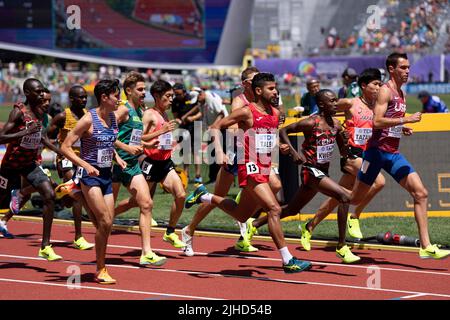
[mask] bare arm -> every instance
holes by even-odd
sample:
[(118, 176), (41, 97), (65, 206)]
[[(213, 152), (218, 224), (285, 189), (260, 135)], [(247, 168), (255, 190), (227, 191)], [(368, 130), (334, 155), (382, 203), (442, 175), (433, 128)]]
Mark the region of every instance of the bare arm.
[(347, 98), (341, 98), (343, 99), (339, 99), (337, 103), (337, 111), (345, 111), (350, 110), (351, 106), (352, 107), (354, 100), (355, 99)]
[(143, 134), (141, 139), (145, 142), (147, 142), (161, 135), (170, 131), (174, 130), (176, 122), (176, 120), (172, 120), (168, 122), (167, 122), (162, 126), (160, 130), (157, 130), (153, 132), (149, 132), (155, 127), (156, 121), (156, 120), (154, 116), (151, 111), (148, 110), (144, 112), (144, 113), (142, 121), (143, 123)]
[(92, 118), (90, 113), (86, 113), (77, 123), (74, 129), (70, 131), (61, 146), (61, 150), (65, 156), (65, 157), (78, 166), (84, 168), (89, 175), (99, 176), (99, 171), (75, 154), (72, 148), (72, 146), (77, 140), (81, 139), (83, 135), (87, 134), (92, 124)]
[(339, 121), (340, 120), (334, 119), (336, 126), (337, 124), (338, 130), (336, 137), (336, 140), (339, 150), (341, 157), (347, 158), (347, 154), (346, 141), (344, 140), (343, 133), (344, 131), (342, 126)]
[(8, 120), (0, 131), (0, 144), (5, 144), (14, 141), (23, 137), (30, 134), (37, 132), (42, 128), (34, 122), (25, 129), (14, 133), (7, 133), (15, 128), (22, 119), (23, 114), (18, 108), (14, 108), (9, 115)]
[(400, 125), (407, 123), (413, 123), (417, 122), (421, 120), (421, 113), (419, 112), (407, 117), (401, 118), (389, 118), (385, 117), (386, 110), (389, 102), (391, 98), (391, 94), (388, 88), (382, 87), (380, 90), (377, 101), (375, 105), (374, 112), (374, 129), (380, 129), (392, 127)]
[(52, 139), (56, 139), (59, 129), (63, 128), (66, 120), (66, 113), (65, 111), (56, 115), (52, 120), (48, 129), (47, 133), (48, 137)]
[(300, 164), (306, 161), (303, 154), (299, 153), (292, 145), (288, 136), (291, 133), (301, 133), (299, 132), (309, 133), (314, 125), (314, 120), (311, 118), (307, 118), (282, 128), (279, 133), (280, 139), (280, 144), (285, 144), (289, 146), (289, 153), (292, 157), (295, 163)]

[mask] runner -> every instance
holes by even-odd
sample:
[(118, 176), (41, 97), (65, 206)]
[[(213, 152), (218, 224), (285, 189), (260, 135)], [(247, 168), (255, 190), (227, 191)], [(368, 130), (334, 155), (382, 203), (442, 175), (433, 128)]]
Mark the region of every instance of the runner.
[[(239, 183), (243, 190), (239, 202), (209, 193), (202, 184), (186, 199), (185, 207), (189, 208), (193, 205), (201, 202), (214, 204), (237, 220), (243, 223), (259, 208), (265, 209), (269, 218), (269, 230), (273, 240), (281, 255), (283, 268), (286, 273), (300, 272), (310, 268), (312, 263), (299, 260), (292, 256), (286, 244), (280, 222), (281, 209), (269, 184), (269, 177), (271, 169), (271, 154), (276, 142), (276, 134), (279, 112), (271, 104), (278, 98), (276, 84), (274, 76), (268, 73), (258, 73), (253, 77), (252, 88), (257, 102), (249, 104), (248, 108), (240, 108), (221, 120), (213, 129), (227, 128), (234, 124), (238, 125), (245, 133), (244, 153), (245, 159), (244, 163), (238, 165), (238, 173)], [(216, 150), (220, 159), (222, 149), (219, 146)]]
[[(53, 138), (57, 138), (59, 145), (62, 145), (69, 132), (73, 129), (79, 120), (86, 112), (85, 108), (87, 101), (87, 92), (81, 85), (76, 85), (70, 88), (69, 93), (70, 107), (58, 114), (52, 119), (48, 133), (49, 137)], [(72, 208), (72, 212), (74, 220), (75, 232), (75, 237), (74, 242), (75, 247), (81, 250), (87, 250), (93, 248), (95, 244), (87, 242), (82, 233), (82, 202), (73, 202)], [(67, 159), (63, 156), (57, 155), (56, 162), (56, 167), (59, 177), (63, 179), (63, 183), (71, 180), (76, 170), (75, 169), (71, 161)], [(78, 139), (72, 147), (76, 155), (80, 156), (80, 142)]]
[(398, 150), (402, 133), (408, 135), (412, 134), (412, 129), (403, 126), (407, 123), (415, 123), (421, 120), (421, 112), (405, 117), (406, 107), (406, 100), (405, 95), (401, 88), (408, 80), (410, 65), (407, 54), (399, 53), (391, 53), (386, 60), (386, 67), (391, 79), (381, 87), (374, 110), (374, 132), (368, 143), (368, 148), (363, 155), (363, 161), (351, 195), (352, 203), (360, 203), (370, 189), (382, 168), (393, 177), (414, 199), (414, 212), (419, 234), (420, 244), (419, 256), (424, 259), (428, 258), (441, 259), (450, 256), (450, 250), (440, 250), (437, 245), (432, 245), (429, 238), (427, 216), (428, 192), (421, 180), (419, 175), (402, 154)]
[[(352, 253), (349, 248), (345, 243), (346, 223), (349, 204), (349, 191), (345, 189), (329, 178), (328, 172), (335, 141), (337, 142), (341, 155), (345, 157), (347, 152), (342, 135), (343, 128), (341, 126), (339, 120), (333, 117), (337, 109), (337, 98), (334, 92), (327, 89), (319, 91), (316, 95), (319, 113), (285, 127), (280, 130), (280, 142), (287, 144), (290, 150), (289, 153), (295, 163), (302, 164), (301, 173), (302, 184), (288, 204), (283, 207), (282, 218), (287, 216), (296, 214), (313, 199), (315, 195), (319, 192), (334, 198), (340, 203), (338, 210), (338, 224), (339, 236), (338, 245), (336, 249), (336, 254), (345, 263), (352, 263), (361, 259)], [(302, 152), (298, 153), (289, 140), (288, 134), (303, 132), (306, 137), (302, 146)], [(253, 223), (256, 228), (267, 223), (267, 217), (264, 216), (259, 218)]]
[(171, 85), (167, 82), (163, 80), (157, 80), (151, 87), (150, 91), (155, 101), (155, 106), (145, 111), (143, 115), (143, 131), (142, 140), (153, 145), (157, 143), (158, 148), (145, 148), (144, 152), (146, 156), (142, 161), (141, 168), (144, 176), (147, 181), (149, 189), (152, 190), (157, 183), (161, 182), (166, 190), (173, 195), (174, 201), (171, 208), (168, 226), (163, 236), (163, 240), (168, 242), (176, 248), (182, 248), (187, 245), (180, 240), (178, 236), (175, 232), (175, 228), (182, 212), (186, 194), (182, 181), (174, 169), (175, 166), (171, 158), (174, 140), (172, 135), (176, 122), (175, 120), (169, 121), (166, 111), (171, 106), (174, 92)]
[[(118, 80), (100, 80), (93, 90), (98, 103), (98, 107), (90, 109), (77, 123), (74, 129), (69, 132), (61, 147), (69, 160), (77, 166), (76, 178), (80, 180), (81, 188), (84, 197), (93, 214), (93, 222), (96, 227), (95, 243), (97, 271), (95, 281), (101, 284), (113, 284), (117, 281), (110, 276), (105, 266), (105, 260), (108, 238), (111, 232), (114, 214), (114, 200), (112, 190), (112, 161), (115, 156), (117, 164), (123, 168), (127, 165), (117, 154), (114, 149), (114, 143), (117, 137), (118, 130), (114, 111), (118, 109), (120, 90)], [(81, 141), (81, 153), (78, 157), (71, 147), (80, 139)]]
[[(117, 139), (115, 143), (117, 152), (122, 159), (127, 162), (127, 166), (124, 170), (118, 165), (114, 163), (113, 170), (113, 187), (114, 201), (118, 200), (117, 199), (121, 183), (127, 188), (130, 194), (134, 196), (140, 209), (139, 223), (139, 227), (141, 234), (141, 240), (142, 252), (140, 258), (140, 265), (148, 265), (161, 266), (166, 262), (166, 257), (160, 257), (151, 250), (150, 238), (151, 224), (153, 203), (148, 186), (141, 170), (138, 158), (142, 153), (143, 149), (141, 139), (143, 127), (142, 121), (142, 117), (145, 94), (145, 79), (139, 72), (130, 72), (126, 77), (123, 83), (123, 89), (128, 100), (124, 104), (120, 105), (118, 109), (115, 113), (118, 124), (119, 130)], [(126, 200), (119, 204), (118, 209), (114, 212), (116, 216), (123, 212), (121, 208)]]
[[(0, 172), (0, 203), (6, 197), (10, 197), (10, 191), (21, 188), (21, 177), (24, 177), (39, 193), (43, 199), (43, 232), (41, 246), (38, 255), (50, 261), (59, 260), (63, 258), (55, 253), (50, 243), (50, 236), (54, 213), (54, 200), (55, 194), (48, 177), (37, 163), (42, 143), (47, 146), (51, 145), (47, 138), (46, 134), (42, 134), (43, 120), (44, 115), (47, 111), (49, 105), (45, 103), (44, 94), (44, 88), (42, 84), (38, 79), (30, 78), (23, 83), (23, 88), (26, 98), (25, 103), (19, 103), (15, 104), (4, 127), (0, 131), (0, 143), (8, 143), (7, 149), (2, 161)], [(6, 228), (3, 224), (2, 229)]]
[[(346, 120), (344, 124), (345, 129), (348, 134), (347, 158), (341, 158), (341, 170), (343, 174), (339, 182), (339, 184), (349, 190), (353, 187), (356, 177), (362, 162), (362, 155), (367, 146), (367, 142), (372, 133), (373, 121), (373, 110), (379, 90), (382, 84), (380, 71), (374, 68), (370, 68), (363, 71), (358, 79), (358, 84), (363, 92), (361, 97), (349, 99), (345, 98), (338, 101), (338, 111), (344, 110)], [(367, 205), (380, 190), (384, 187), (385, 181), (383, 175), (379, 174), (363, 201), (356, 207), (354, 213), (348, 215), (347, 222), (347, 226), (350, 236), (359, 239), (363, 238), (359, 224), (359, 218), (361, 213)], [(312, 233), (315, 228), (339, 203), (335, 198), (330, 197), (323, 202), (318, 211), (312, 220), (306, 222), (301, 225), (301, 243), (304, 249), (308, 251), (311, 249), (310, 242)]]

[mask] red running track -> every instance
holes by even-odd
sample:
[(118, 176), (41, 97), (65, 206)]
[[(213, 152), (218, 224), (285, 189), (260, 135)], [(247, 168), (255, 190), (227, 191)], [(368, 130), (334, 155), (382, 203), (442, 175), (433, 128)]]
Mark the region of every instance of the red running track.
[[(107, 252), (107, 263), (109, 272), (117, 281), (116, 285), (100, 285), (93, 282), (95, 270), (95, 254), (94, 250), (82, 251), (74, 249), (71, 243), (74, 235), (73, 226), (53, 224), (52, 240), (56, 253), (63, 256), (63, 261), (49, 262), (38, 257), (42, 227), (40, 222), (10, 221), (9, 230), (16, 235), (15, 239), (0, 238), (0, 285), (9, 289), (0, 291), (0, 300), (19, 299), (54, 299), (63, 300), (80, 299), (84, 300), (107, 299), (160, 300), (183, 299), (282, 300), (327, 299), (331, 300), (368, 299), (405, 299), (409, 300), (450, 299), (450, 260), (421, 260), (416, 253), (370, 250), (353, 250), (362, 258), (361, 263), (353, 265), (343, 265), (335, 255), (333, 248), (314, 248), (309, 252), (299, 251), (299, 245), (289, 245), (290, 251), (299, 258), (312, 261), (313, 266), (310, 271), (294, 274), (284, 274), (279, 255), (272, 242), (255, 241), (255, 246), (261, 249), (255, 253), (238, 253), (233, 248), (235, 240), (226, 238), (197, 236), (194, 240), (194, 248), (197, 255), (193, 257), (185, 257), (181, 251), (162, 241), (162, 232), (155, 230), (152, 235), (152, 248), (159, 254), (169, 258), (163, 267), (140, 267), (138, 263), (140, 254), (140, 237), (138, 232), (112, 231)], [(84, 227), (84, 237), (93, 243), (95, 231), (92, 227)], [(73, 288), (73, 270), (81, 270), (81, 280), (77, 288)], [(373, 288), (377, 283), (373, 278), (379, 275), (378, 287)]]

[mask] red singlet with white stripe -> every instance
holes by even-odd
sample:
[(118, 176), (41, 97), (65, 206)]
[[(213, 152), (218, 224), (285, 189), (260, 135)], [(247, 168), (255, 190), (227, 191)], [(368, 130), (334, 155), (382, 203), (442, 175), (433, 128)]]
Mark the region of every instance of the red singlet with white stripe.
[[(173, 141), (172, 136), (172, 132), (168, 132), (161, 135), (151, 140), (152, 142), (159, 139), (159, 144), (157, 148), (144, 148), (144, 152), (150, 159), (162, 161), (171, 158), (172, 152), (172, 145)], [(166, 114), (162, 114), (152, 107), (150, 110), (154, 115), (157, 120), (154, 129), (148, 133), (152, 133), (161, 129), (165, 122), (170, 122)]]
[[(383, 151), (391, 153), (399, 153), (398, 149), (402, 132), (402, 124), (397, 126), (383, 129), (375, 129), (371, 138), (368, 143), (368, 148), (375, 147)], [(405, 114), (406, 110), (406, 104), (404, 96), (403, 91), (401, 91), (402, 95), (401, 96), (386, 83), (385, 86), (387, 86), (391, 92), (391, 99), (388, 104), (386, 112), (384, 117), (389, 118), (403, 118)]]
[(353, 105), (349, 111), (352, 115), (352, 118), (345, 121), (344, 125), (346, 129), (349, 134), (349, 138), (348, 142), (351, 146), (366, 150), (368, 141), (372, 135), (373, 125), (373, 111), (364, 104), (360, 98), (355, 98)]
[[(247, 180), (249, 177), (259, 183), (268, 183), (271, 167), (271, 153), (277, 142), (278, 115), (277, 110), (273, 107), (271, 107), (271, 114), (263, 114), (259, 112), (254, 104), (250, 103), (248, 106), (252, 114), (253, 120), (253, 126), (244, 133), (244, 139), (245, 143), (244, 148), (245, 164), (238, 164), (238, 177), (240, 187), (245, 187), (247, 184)], [(241, 147), (238, 141), (238, 147)]]

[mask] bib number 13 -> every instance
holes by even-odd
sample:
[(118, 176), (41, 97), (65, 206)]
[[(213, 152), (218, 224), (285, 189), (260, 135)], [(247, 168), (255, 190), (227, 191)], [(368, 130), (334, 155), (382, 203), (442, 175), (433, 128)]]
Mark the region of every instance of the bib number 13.
[(259, 172), (259, 168), (255, 163), (251, 162), (250, 162), (246, 164), (247, 174), (249, 175), (254, 174), (258, 174)]

